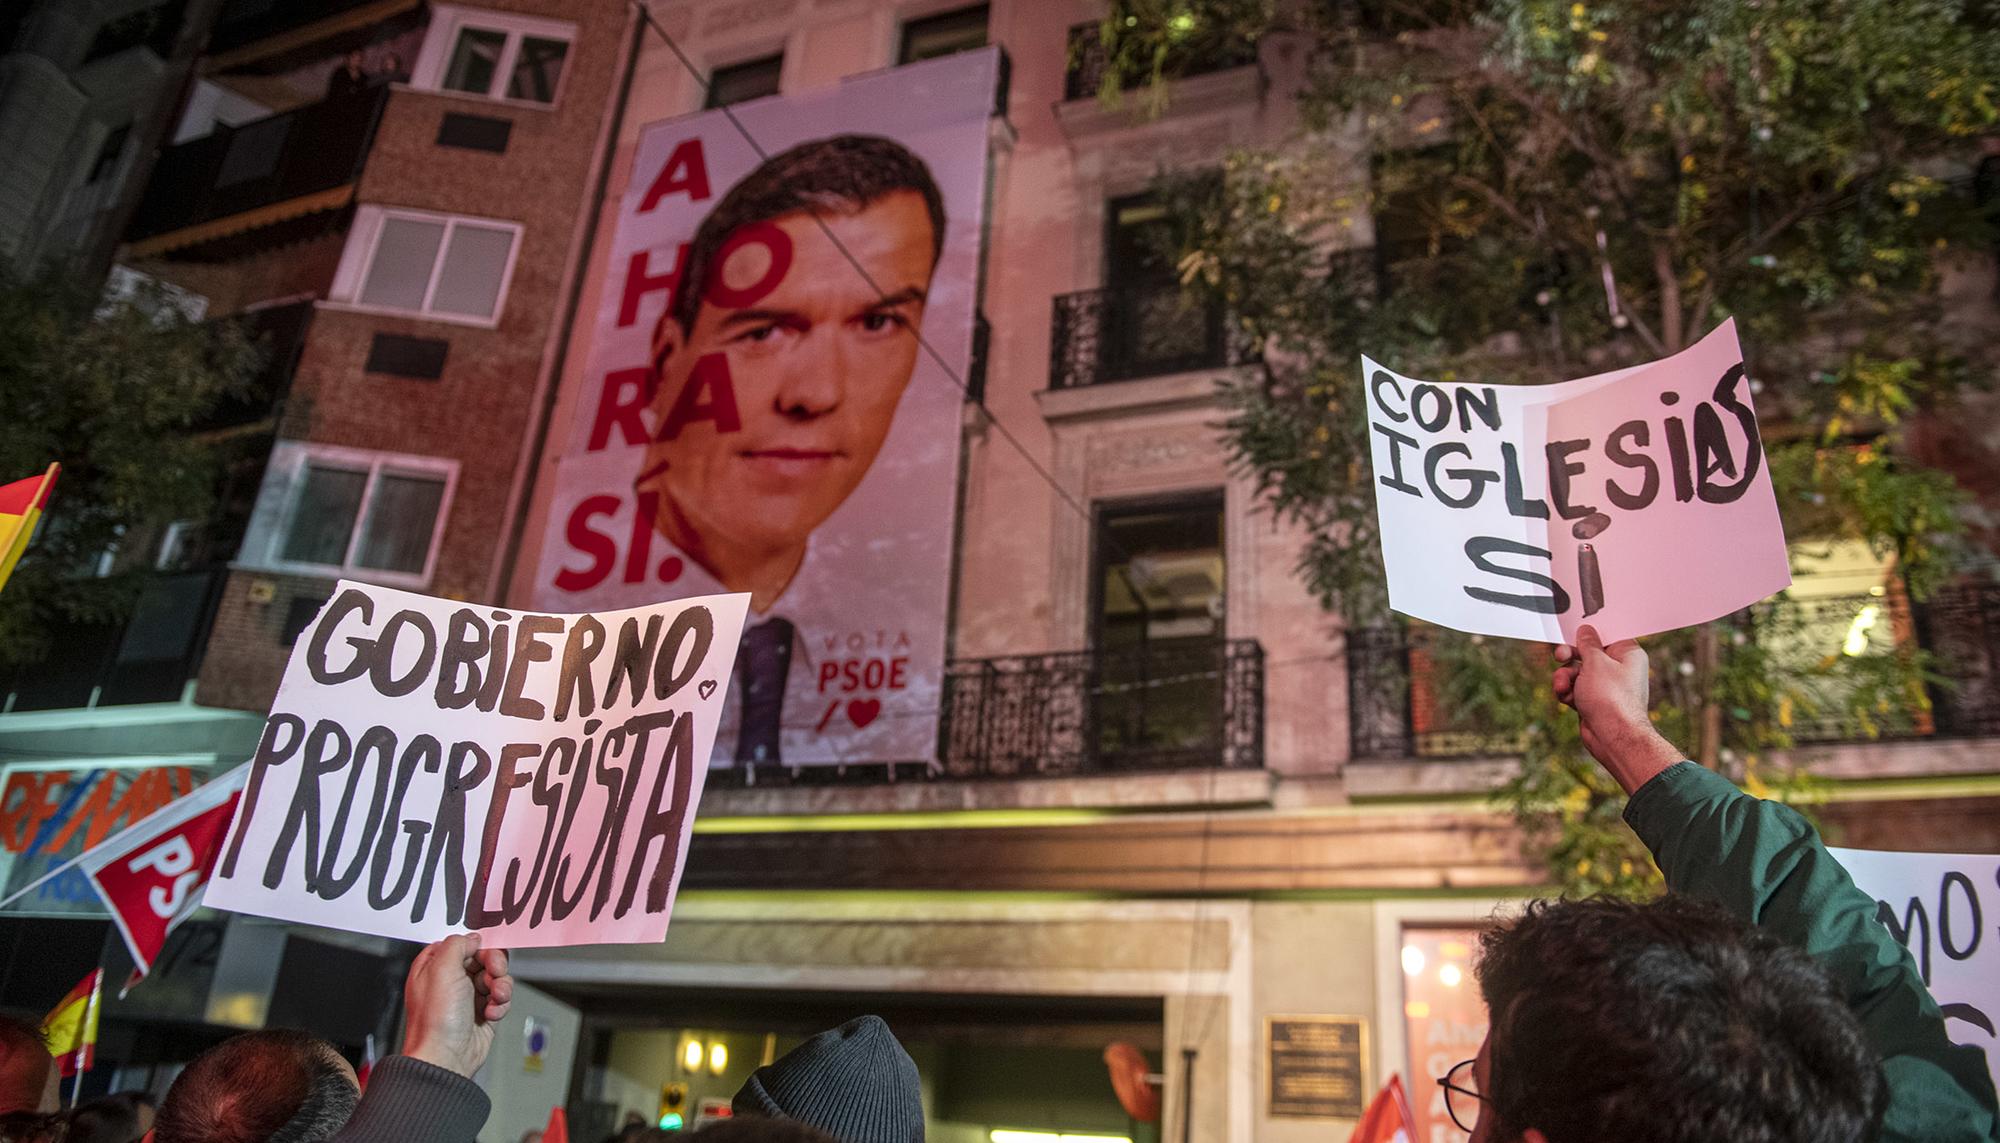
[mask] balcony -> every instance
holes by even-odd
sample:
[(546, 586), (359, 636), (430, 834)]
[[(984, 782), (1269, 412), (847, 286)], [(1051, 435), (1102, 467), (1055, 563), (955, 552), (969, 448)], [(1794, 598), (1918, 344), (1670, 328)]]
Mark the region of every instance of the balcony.
[[(1100, 23), (1090, 22), (1072, 26), (1069, 30), (1064, 100), (1073, 101), (1095, 98), (1103, 89), (1113, 65), (1102, 43)], [(1238, 40), (1216, 40), (1196, 38), (1170, 52), (1162, 67), (1161, 74), (1170, 79), (1186, 78), (1248, 65), (1256, 61), (1256, 44)], [(1126, 67), (1117, 77), (1117, 88), (1126, 89), (1148, 82), (1152, 74)]]
[(952, 662), (944, 678), (937, 767), (924, 762), (802, 767), (795, 770), (733, 768), (711, 772), (710, 787), (860, 785), (899, 780), (1012, 779), (1220, 769), (1255, 770), (1263, 766), (1264, 658), (1255, 640), (1162, 640), (1146, 646)]
[(199, 571), (155, 575), (145, 583), (129, 618), (122, 624), (67, 623), (56, 635), (57, 653), (35, 667), (0, 676), (0, 709), (9, 713), (177, 702), (197, 673), (228, 569), (218, 567)]
[(351, 202), (390, 91), (383, 86), (228, 128), (164, 150), (126, 235), (130, 258), (169, 256), (194, 260), (220, 260), (234, 256), (247, 246), (302, 237), (334, 221)]
[(1050, 388), (1059, 390), (1249, 364), (1258, 359), (1257, 351), (1216, 304), (1195, 300), (1174, 284), (1147, 290), (1096, 289), (1055, 296), (1052, 311)]
[[(1798, 683), (1808, 699), (1757, 716), (1775, 718), (1795, 744), (1806, 746), (2000, 736), (2000, 585), (1975, 585), (1944, 590), (1915, 606), (1897, 594), (1818, 597), (1798, 604), (1777, 620), (1754, 627), (1783, 676)], [(1514, 745), (1475, 717), (1446, 709), (1433, 684), (1422, 632), (1383, 627), (1348, 632), (1351, 756), (1357, 760), (1461, 759), (1511, 754)], [(1869, 667), (1910, 646), (1926, 650), (1935, 658), (1927, 708), (1882, 684), (1878, 689)], [(1851, 669), (1834, 674), (1823, 670), (1827, 661), (1841, 654), (1854, 658)]]

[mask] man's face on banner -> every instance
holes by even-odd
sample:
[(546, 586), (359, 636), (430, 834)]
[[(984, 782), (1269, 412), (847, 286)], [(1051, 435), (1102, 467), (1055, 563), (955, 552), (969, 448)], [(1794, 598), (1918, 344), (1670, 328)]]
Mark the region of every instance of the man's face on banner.
[[(686, 333), (670, 313), (662, 318), (653, 343), (661, 381), (652, 407), (658, 429), (643, 467), (661, 496), (662, 524), (673, 512), (706, 550), (771, 551), (800, 546), (860, 484), (884, 442), (919, 352), (917, 338), (933, 268), (933, 226), (921, 194), (896, 190), (853, 212), (826, 212), (822, 222), (800, 212), (768, 220), (790, 243), (790, 263), (771, 287), (774, 242), (727, 243), (717, 272), (722, 289), (710, 288)], [(737, 422), (712, 412), (719, 400), (716, 363), (696, 367), (714, 354), (724, 359)], [(829, 229), (866, 273), (865, 280), (826, 233)], [(691, 400), (703, 415), (687, 416)], [(704, 389), (686, 394), (691, 380)]]

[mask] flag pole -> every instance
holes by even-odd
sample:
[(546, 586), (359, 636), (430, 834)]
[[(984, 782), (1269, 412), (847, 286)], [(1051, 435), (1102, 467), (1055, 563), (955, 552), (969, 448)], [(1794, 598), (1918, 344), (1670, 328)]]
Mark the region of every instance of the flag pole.
[(91, 1031), (98, 1014), (103, 982), (103, 959), (100, 955), (100, 962), (94, 975), (92, 988), (88, 997), (79, 1030), (75, 1059), (76, 1068), (70, 1095), (70, 1104), (73, 1109), (79, 1100), (84, 1075), (87, 1070), (94, 1042), (91, 1036)]

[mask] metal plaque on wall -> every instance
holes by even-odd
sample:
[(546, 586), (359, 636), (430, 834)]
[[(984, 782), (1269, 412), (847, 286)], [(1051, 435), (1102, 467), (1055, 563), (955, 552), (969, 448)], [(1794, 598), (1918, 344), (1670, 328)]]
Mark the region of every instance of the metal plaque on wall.
[(1266, 1019), (1266, 1037), (1269, 1115), (1274, 1118), (1359, 1119), (1369, 1092), (1366, 1084), (1367, 1020), (1361, 1016), (1274, 1016)]

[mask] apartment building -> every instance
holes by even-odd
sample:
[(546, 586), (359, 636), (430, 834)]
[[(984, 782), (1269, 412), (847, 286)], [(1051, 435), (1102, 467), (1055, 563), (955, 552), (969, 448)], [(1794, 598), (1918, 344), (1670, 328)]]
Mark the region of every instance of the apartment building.
[[(549, 3), (337, 4), (215, 31), (188, 114), (229, 125), (170, 149), (128, 236), (127, 263), (289, 332), (295, 346), (262, 419), (245, 419), (250, 471), (204, 579), (172, 700), (144, 711), (95, 700), (0, 715), (0, 748), (73, 773), (110, 737), (145, 767), (223, 765), (246, 750), (291, 644), (340, 574), (519, 609), (603, 607), (711, 590), (728, 575), (660, 511), (654, 448), (776, 411), (807, 423), (877, 374), (845, 371), (873, 342), (782, 374), (676, 365), (701, 337), (698, 221), (769, 164), (830, 137), (859, 135), (930, 212), (919, 353), (865, 474), (824, 514), (802, 563), (839, 590), (754, 610), (767, 637), (747, 642), (666, 942), (521, 952), (514, 964), (528, 996), (489, 1068), (493, 1140), (518, 1138), (562, 1098), (578, 1135), (603, 1135), (630, 1113), (698, 1120), (789, 1043), (866, 1010), (888, 1017), (923, 1071), (931, 1138), (956, 1143), (1071, 1136), (1283, 1142), (1338, 1136), (1390, 1072), (1410, 1082), (1425, 1139), (1451, 1137), (1429, 1079), (1474, 1051), (1484, 1030), (1468, 959), (1483, 921), (1543, 880), (1512, 821), (1490, 801), (1510, 761), (1430, 699), (1420, 653), (1400, 630), (1341, 631), (1294, 575), (1302, 536), (1270, 516), (1225, 451), (1215, 381), (1265, 376), (1224, 311), (1186, 303), (1156, 244), (1158, 175), (1217, 169), (1229, 151), (1293, 139), (1304, 46), (1281, 36), (1176, 60), (1162, 103), (1107, 100), (1100, 5), (1083, 0), (664, 0), (647, 8)], [(1994, 848), (2000, 652), (1991, 588), (1969, 587), (1913, 610), (1866, 553), (1835, 551), (1808, 587), (1822, 616), (1800, 653), (1869, 653), (1910, 641), (1953, 653), (1933, 711), (1872, 737), (1851, 726), (1800, 727), (1832, 795), (1821, 817), (1860, 847), (1980, 851)], [(187, 988), (218, 1015), (249, 994), (241, 1020), (330, 1019), (251, 967), (338, 947), (357, 991), (396, 956), (380, 943), (204, 918), (219, 960)], [(1164, 1078), (1156, 1114), (1138, 1114), (1113, 1091), (1134, 1063)], [(761, 344), (808, 338), (804, 319), (767, 314), (741, 328)], [(1391, 203), (1353, 241), (1392, 262), (1398, 230)], [(135, 745), (186, 723), (210, 736), (169, 760)], [(357, 48), (371, 80), (330, 95), (334, 71)], [(851, 264), (836, 259), (813, 282), (852, 301)], [(796, 450), (763, 459), (770, 481), (818, 463)], [(753, 680), (777, 662), (783, 702)], [(828, 254), (799, 230), (791, 256)], [(108, 661), (133, 676), (125, 637)]]

